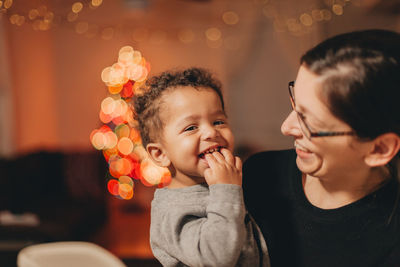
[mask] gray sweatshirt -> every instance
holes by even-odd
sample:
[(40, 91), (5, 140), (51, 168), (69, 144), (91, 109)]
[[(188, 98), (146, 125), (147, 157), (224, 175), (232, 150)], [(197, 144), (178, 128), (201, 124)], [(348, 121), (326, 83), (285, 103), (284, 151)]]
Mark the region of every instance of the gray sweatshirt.
[(151, 214), (150, 243), (154, 256), (165, 266), (216, 266), (220, 267), (229, 266), (269, 266), (269, 259), (266, 244), (261, 232), (255, 222), (246, 212), (244, 205), (242, 188), (238, 185), (218, 184), (209, 186), (202, 184), (183, 188), (175, 189), (162, 188), (156, 190), (152, 204)]

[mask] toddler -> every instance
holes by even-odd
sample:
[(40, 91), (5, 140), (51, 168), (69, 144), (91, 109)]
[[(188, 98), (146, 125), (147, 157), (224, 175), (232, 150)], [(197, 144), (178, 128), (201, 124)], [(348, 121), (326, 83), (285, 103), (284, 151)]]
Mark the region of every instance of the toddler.
[(173, 179), (167, 188), (156, 189), (151, 209), (150, 244), (155, 257), (165, 266), (270, 266), (266, 245), (259, 228), (245, 210), (242, 191), (242, 161), (233, 155), (234, 139), (225, 112), (220, 83), (207, 71), (199, 68), (191, 68), (181, 71), (165, 72), (148, 80), (143, 94), (134, 98), (135, 109), (143, 144), (153, 161), (159, 166), (168, 168)]

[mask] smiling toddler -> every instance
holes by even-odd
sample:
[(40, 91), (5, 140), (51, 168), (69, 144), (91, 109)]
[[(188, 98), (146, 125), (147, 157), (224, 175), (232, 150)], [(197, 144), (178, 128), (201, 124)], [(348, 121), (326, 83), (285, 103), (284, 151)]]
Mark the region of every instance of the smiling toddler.
[(181, 71), (169, 71), (153, 77), (146, 83), (144, 93), (134, 98), (135, 109), (143, 144), (152, 160), (159, 166), (168, 168), (171, 173), (172, 180), (168, 187), (156, 190), (152, 204), (151, 214), (150, 243), (155, 257), (165, 266), (270, 266), (266, 245), (258, 226), (247, 213), (243, 202), (242, 183), (242, 164), (240, 159), (232, 154), (234, 146), (234, 138), (227, 120), (220, 83), (205, 69), (191, 68)]

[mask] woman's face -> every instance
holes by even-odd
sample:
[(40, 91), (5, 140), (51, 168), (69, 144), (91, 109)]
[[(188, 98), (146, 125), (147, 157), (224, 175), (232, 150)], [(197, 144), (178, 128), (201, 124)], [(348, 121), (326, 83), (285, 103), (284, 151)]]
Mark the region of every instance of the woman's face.
[[(307, 139), (300, 126), (296, 112), (292, 111), (281, 126), (281, 130), (284, 135), (293, 137), (295, 145), (297, 156), (296, 162), (299, 169), (304, 173), (321, 178), (338, 177), (345, 178), (346, 176), (355, 175), (354, 171), (366, 170), (366, 166), (363, 160), (367, 147), (353, 136), (311, 137), (311, 140)], [(303, 116), (304, 121), (312, 131), (351, 131), (351, 127), (334, 116), (325, 104), (320, 98), (319, 91), (323, 82), (323, 78), (313, 73), (304, 66), (301, 66), (296, 79), (294, 90), (294, 94), (295, 110)]]

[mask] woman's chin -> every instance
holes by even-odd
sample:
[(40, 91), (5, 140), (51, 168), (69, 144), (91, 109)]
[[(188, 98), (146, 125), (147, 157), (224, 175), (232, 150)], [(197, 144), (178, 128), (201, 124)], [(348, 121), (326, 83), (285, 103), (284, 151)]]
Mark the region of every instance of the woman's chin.
[(313, 175), (314, 174), (321, 168), (322, 164), (322, 159), (315, 154), (313, 153), (301, 151), (297, 153), (296, 163), (299, 169), (302, 173), (307, 174)]

